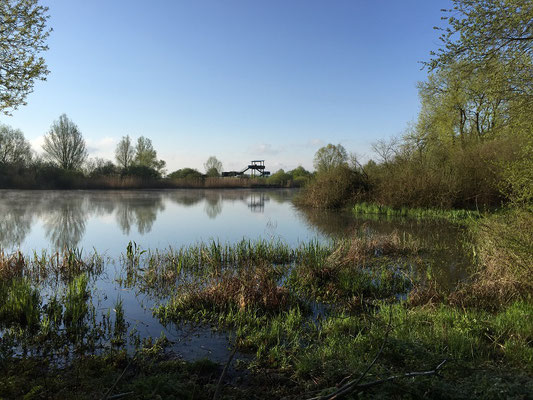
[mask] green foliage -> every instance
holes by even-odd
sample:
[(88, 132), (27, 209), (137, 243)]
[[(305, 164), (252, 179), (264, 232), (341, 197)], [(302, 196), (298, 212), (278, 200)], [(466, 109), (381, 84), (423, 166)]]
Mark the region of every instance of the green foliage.
[(167, 178), (174, 179), (200, 179), (204, 176), (197, 170), (192, 168), (184, 168), (175, 171), (169, 174)]
[(448, 210), (425, 208), (410, 208), (406, 207), (398, 208), (394, 208), (373, 203), (366, 203), (364, 202), (355, 204), (353, 208), (353, 212), (358, 215), (382, 215), (388, 217), (405, 217), (421, 219), (445, 219), (449, 221), (458, 222), (478, 218), (482, 215), (476, 211), (457, 209)]
[(295, 200), (296, 204), (309, 207), (333, 209), (342, 207), (348, 204), (355, 202), (358, 196), (366, 190), (366, 181), (364, 176), (345, 165), (341, 165), (334, 168), (330, 168), (317, 174), (299, 194)]
[(11, 110), (17, 109), (21, 105), (26, 105), (25, 100), (28, 94), (32, 92), (36, 80), (44, 80), (49, 72), (44, 60), (40, 54), (48, 49), (46, 42), (51, 30), (45, 26), (49, 17), (47, 7), (41, 6), (37, 0), (0, 0), (0, 14), (2, 21), (0, 32), (0, 41), (3, 49), (0, 53), (0, 64), (1, 68), (0, 79), (0, 111), (9, 116)]
[(503, 166), (501, 188), (503, 192), (514, 205), (523, 206), (533, 205), (533, 133), (531, 143), (526, 145), (516, 153), (516, 159), (506, 162)]
[(6, 327), (10, 327), (14, 325), (18, 326), (22, 329), (26, 329), (31, 332), (35, 332), (38, 328), (40, 322), (41, 302), (40, 294), (36, 289), (32, 287), (29, 281), (25, 279), (16, 279), (11, 282), (0, 282), (0, 324)]
[[(152, 144), (151, 140), (143, 136), (138, 138), (136, 147), (135, 148), (135, 155), (132, 166), (127, 168), (131, 171), (131, 167), (142, 167), (146, 171), (151, 170), (155, 170), (159, 174), (161, 174), (166, 165), (165, 161), (157, 159), (157, 153)], [(139, 173), (141, 170), (139, 168)]]
[(89, 311), (87, 303), (89, 296), (87, 275), (81, 274), (69, 283), (65, 297), (65, 305), (64, 320), (67, 332), (78, 340), (83, 336), (87, 329), (84, 323)]
[(286, 186), (292, 178), (291, 174), (290, 173), (286, 173), (283, 169), (281, 169), (276, 172), (267, 178), (267, 183), (272, 185), (281, 186)]
[[(508, 284), (519, 284), (518, 288), (529, 292), (533, 287), (530, 279), (533, 274), (533, 212), (521, 209), (512, 209), (501, 213), (493, 215), (470, 224), (480, 271), (479, 272), (482, 282), (494, 282), (500, 285), (503, 291), (509, 291)], [(496, 297), (497, 292), (491, 294)]]
[(298, 166), (298, 167), (288, 172), (291, 176), (294, 185), (300, 187), (305, 186), (310, 180), (312, 176), (311, 172), (307, 171), (303, 166)]
[(318, 173), (327, 172), (332, 169), (335, 169), (343, 166), (347, 166), (348, 162), (348, 155), (346, 150), (341, 144), (335, 145), (329, 144), (319, 149), (315, 154), (313, 164), (315, 168)]
[(440, 68), (458, 60), (463, 60), (476, 63), (489, 61), (495, 58), (507, 59), (509, 63), (518, 67), (524, 67), (521, 63), (530, 61), (533, 39), (533, 27), (531, 23), (533, 19), (533, 6), (530, 1), (516, 0), (452, 0), (453, 7), (443, 11), (447, 14), (443, 19), (447, 21), (448, 26), (442, 29), (441, 39), (443, 46), (436, 52), (431, 53), (434, 57), (427, 65), (432, 69)]

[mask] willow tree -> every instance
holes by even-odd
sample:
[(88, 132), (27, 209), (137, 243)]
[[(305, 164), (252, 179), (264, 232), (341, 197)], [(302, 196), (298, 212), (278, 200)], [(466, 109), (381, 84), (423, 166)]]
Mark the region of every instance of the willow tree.
[[(426, 128), (447, 122), (462, 136), (474, 133), (479, 137), (492, 138), (494, 133), (501, 134), (514, 144), (512, 159), (499, 163), (504, 184), (504, 191), (510, 198), (531, 203), (533, 188), (533, 180), (531, 170), (531, 157), (533, 146), (533, 53), (533, 0), (452, 0), (452, 8), (444, 10), (447, 27), (441, 28), (441, 46), (425, 64), (434, 75), (422, 89), (423, 111), (422, 119)], [(457, 80), (456, 89), (436, 92), (432, 80), (436, 76), (448, 83)], [(498, 154), (503, 150), (498, 146)]]
[(51, 30), (46, 24), (49, 17), (47, 7), (41, 6), (37, 0), (0, 0), (0, 111), (8, 115), (20, 105), (25, 105), (27, 95), (32, 92), (36, 80), (44, 80), (49, 72), (44, 59), (39, 55), (48, 49), (46, 42)]
[(44, 143), (42, 147), (47, 157), (63, 169), (70, 170), (75, 170), (80, 168), (87, 157), (87, 153), (86, 144), (81, 133), (76, 124), (69, 119), (65, 114), (62, 114), (57, 121), (54, 121), (48, 133), (44, 138)]

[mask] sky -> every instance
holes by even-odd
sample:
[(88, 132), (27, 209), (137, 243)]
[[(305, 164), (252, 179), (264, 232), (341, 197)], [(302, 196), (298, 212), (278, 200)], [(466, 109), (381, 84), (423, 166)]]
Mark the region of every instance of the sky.
[(45, 58), (50, 71), (46, 81), (37, 83), (27, 102), (10, 116), (0, 116), (0, 122), (22, 130), (36, 151), (40, 153), (43, 139), (53, 121), (64, 113), (78, 125), (86, 141), (90, 156), (114, 159), (114, 148), (123, 135), (150, 137), (160, 159), (167, 161), (167, 172), (186, 167), (204, 170), (203, 164), (212, 154), (222, 161), (225, 170), (242, 169), (250, 160), (264, 159), (268, 170), (292, 169), (300, 165), (312, 170), (314, 153), (327, 143), (340, 144), (363, 160), (372, 158), (371, 145), (377, 140), (399, 135), (416, 119), (420, 107), (416, 85), (428, 75), (419, 62), (429, 59), (429, 52), (439, 47), (438, 32), (432, 27), (441, 25), (441, 9), (449, 6), (449, 0), (155, 0), (150, 2), (137, 0), (42, 0), (49, 8), (51, 33)]

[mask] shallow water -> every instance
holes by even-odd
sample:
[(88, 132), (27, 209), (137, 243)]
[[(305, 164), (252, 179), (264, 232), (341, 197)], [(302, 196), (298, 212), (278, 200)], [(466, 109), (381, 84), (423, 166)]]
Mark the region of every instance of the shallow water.
[(280, 240), (292, 246), (312, 240), (326, 241), (331, 238), (347, 236), (354, 232), (385, 233), (396, 231), (401, 235), (410, 235), (431, 247), (438, 247), (438, 257), (428, 260), (428, 270), (441, 284), (453, 284), (465, 276), (465, 267), (468, 263), (461, 245), (461, 229), (451, 224), (400, 219), (389, 220), (356, 218), (348, 212), (334, 212), (296, 209), (291, 202), (297, 190), (260, 190), (256, 189), (216, 190), (181, 189), (177, 190), (81, 191), (26, 191), (0, 190), (0, 248), (7, 253), (19, 250), (26, 254), (46, 250), (50, 252), (64, 248), (82, 248), (86, 254), (93, 250), (113, 261), (106, 262), (103, 274), (96, 279), (92, 292), (94, 301), (101, 310), (112, 309), (117, 299), (122, 299), (127, 322), (144, 337), (159, 337), (162, 331), (175, 345), (174, 349), (185, 358), (208, 357), (213, 360), (223, 362), (227, 356), (227, 335), (206, 329), (192, 329), (186, 326), (163, 326), (152, 315), (151, 309), (157, 301), (134, 289), (123, 288), (117, 281), (122, 272), (118, 260), (131, 240), (144, 249), (176, 248), (204, 241), (216, 240), (222, 243), (234, 243), (244, 239)]

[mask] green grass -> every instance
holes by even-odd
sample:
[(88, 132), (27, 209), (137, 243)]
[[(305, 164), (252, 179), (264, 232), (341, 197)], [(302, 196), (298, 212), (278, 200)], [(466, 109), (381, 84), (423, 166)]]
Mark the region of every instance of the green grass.
[(393, 208), (385, 205), (381, 205), (374, 203), (363, 203), (354, 204), (352, 210), (355, 215), (379, 215), (387, 217), (401, 217), (419, 219), (442, 219), (454, 222), (459, 222), (473, 219), (481, 218), (481, 213), (477, 211), (458, 209), (448, 209), (420, 208), (410, 208), (406, 207), (398, 208)]

